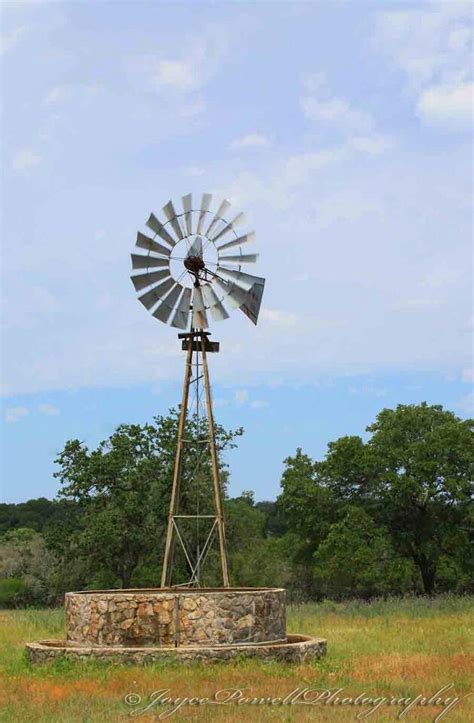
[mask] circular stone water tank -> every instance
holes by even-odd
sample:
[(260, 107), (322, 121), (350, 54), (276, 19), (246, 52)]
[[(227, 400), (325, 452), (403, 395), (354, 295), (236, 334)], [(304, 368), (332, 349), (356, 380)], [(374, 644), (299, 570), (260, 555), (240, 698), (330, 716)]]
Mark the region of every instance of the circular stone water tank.
[(180, 588), (166, 589), (151, 589), (87, 591), (66, 593), (65, 599), (66, 617), (66, 644), (74, 646), (110, 646), (141, 647), (244, 645), (259, 643), (286, 643), (285, 590), (280, 588)]

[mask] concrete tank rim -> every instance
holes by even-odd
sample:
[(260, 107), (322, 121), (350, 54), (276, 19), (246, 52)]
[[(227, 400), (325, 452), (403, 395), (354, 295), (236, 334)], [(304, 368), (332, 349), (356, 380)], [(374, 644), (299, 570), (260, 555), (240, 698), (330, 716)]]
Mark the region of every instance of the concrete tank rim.
[(180, 594), (209, 594), (218, 593), (223, 594), (227, 593), (232, 594), (248, 594), (266, 592), (286, 592), (285, 588), (275, 587), (222, 587), (220, 588), (137, 588), (115, 589), (99, 589), (89, 590), (69, 591), (65, 593), (66, 596), (73, 595), (93, 595), (98, 594), (102, 595), (117, 596), (143, 594), (169, 594), (173, 595)]
[(85, 650), (102, 651), (116, 651), (151, 652), (155, 651), (164, 652), (170, 651), (177, 652), (192, 652), (209, 649), (223, 651), (229, 648), (242, 648), (246, 647), (254, 649), (269, 647), (275, 648), (313, 642), (323, 643), (327, 643), (327, 639), (325, 638), (297, 633), (287, 633), (284, 639), (279, 640), (261, 641), (254, 643), (250, 643), (245, 641), (238, 643), (225, 643), (217, 645), (212, 643), (174, 646), (136, 646), (132, 645), (126, 646), (121, 645), (103, 646), (95, 644), (82, 645), (78, 645), (70, 641), (62, 639), (44, 639), (26, 643), (26, 647), (31, 648), (46, 648), (50, 649), (67, 648), (81, 653)]

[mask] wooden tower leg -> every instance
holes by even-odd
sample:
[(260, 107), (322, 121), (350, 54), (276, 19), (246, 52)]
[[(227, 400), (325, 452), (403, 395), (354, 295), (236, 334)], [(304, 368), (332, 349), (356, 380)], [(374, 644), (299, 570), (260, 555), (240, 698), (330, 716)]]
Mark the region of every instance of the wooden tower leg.
[(165, 587), (171, 583), (170, 556), (173, 539), (174, 516), (176, 515), (179, 496), (179, 487), (183, 452), (184, 436), (189, 396), (189, 390), (192, 372), (192, 363), (193, 345), (190, 343), (187, 351), (185, 373), (182, 398), (178, 428), (178, 433), (171, 498), (168, 519), (167, 532), (161, 580), (161, 588)]
[(201, 349), (205, 387), (207, 413), (209, 432), (209, 441), (211, 456), (213, 479), (214, 498), (216, 511), (216, 517), (218, 532), (221, 563), (223, 583), (223, 587), (230, 587), (227, 562), (224, 519), (222, 501), (222, 496), (218, 460), (216, 447), (214, 422), (212, 406), (212, 400), (209, 377), (206, 348), (206, 337), (201, 335)]

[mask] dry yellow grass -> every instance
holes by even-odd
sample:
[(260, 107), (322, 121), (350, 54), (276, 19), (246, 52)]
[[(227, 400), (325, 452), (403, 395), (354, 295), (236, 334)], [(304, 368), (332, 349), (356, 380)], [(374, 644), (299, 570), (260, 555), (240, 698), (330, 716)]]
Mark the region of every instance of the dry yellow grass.
[[(155, 705), (148, 713), (131, 717), (130, 712), (144, 709), (153, 690), (169, 689), (172, 697), (212, 698), (218, 689), (242, 690), (249, 698), (284, 697), (296, 689), (340, 690), (339, 697), (354, 697), (363, 693), (374, 698), (430, 696), (444, 686), (454, 683), (454, 687), (441, 696), (467, 696), (474, 688), (472, 641), (471, 640), (473, 599), (449, 596), (432, 600), (412, 599), (339, 604), (329, 603), (294, 606), (289, 609), (289, 631), (313, 634), (328, 638), (328, 655), (323, 661), (297, 666), (243, 660), (210, 666), (197, 664), (184, 668), (174, 665), (156, 665), (144, 668), (129, 668), (107, 664), (57, 663), (48, 667), (31, 667), (26, 660), (22, 648), (26, 641), (63, 635), (62, 610), (0, 611), (0, 719), (9, 723), (87, 721), (157, 720), (166, 710)], [(165, 720), (214, 721), (353, 721), (369, 707), (332, 705), (255, 705), (204, 705), (184, 706)], [(440, 720), (466, 722), (474, 719), (473, 698), (465, 698)], [(406, 720), (433, 721), (442, 710), (441, 706), (418, 707), (407, 713)], [(402, 708), (383, 704), (368, 720), (375, 721), (395, 721)], [(123, 699), (131, 692), (141, 697), (140, 705), (127, 705)]]

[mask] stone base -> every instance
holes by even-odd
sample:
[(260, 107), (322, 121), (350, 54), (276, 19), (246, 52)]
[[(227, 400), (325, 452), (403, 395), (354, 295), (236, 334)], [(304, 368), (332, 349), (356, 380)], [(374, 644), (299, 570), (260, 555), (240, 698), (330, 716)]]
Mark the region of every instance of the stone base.
[(280, 588), (188, 588), (172, 589), (156, 588), (129, 590), (98, 590), (65, 593), (66, 645), (83, 645), (87, 647), (122, 647), (132, 648), (145, 645), (153, 648), (196, 645), (205, 646), (286, 642), (285, 591)]
[(295, 663), (301, 663), (320, 658), (326, 654), (327, 640), (301, 635), (287, 635), (286, 642), (211, 646), (149, 647), (128, 647), (96, 646), (88, 647), (76, 645), (57, 640), (45, 640), (27, 644), (26, 650), (29, 660), (34, 664), (50, 663), (58, 659), (83, 660), (97, 660), (109, 662), (136, 665), (143, 665), (159, 662), (179, 661), (181, 663), (189, 663), (193, 661), (220, 662), (239, 657), (254, 657), (259, 659)]

